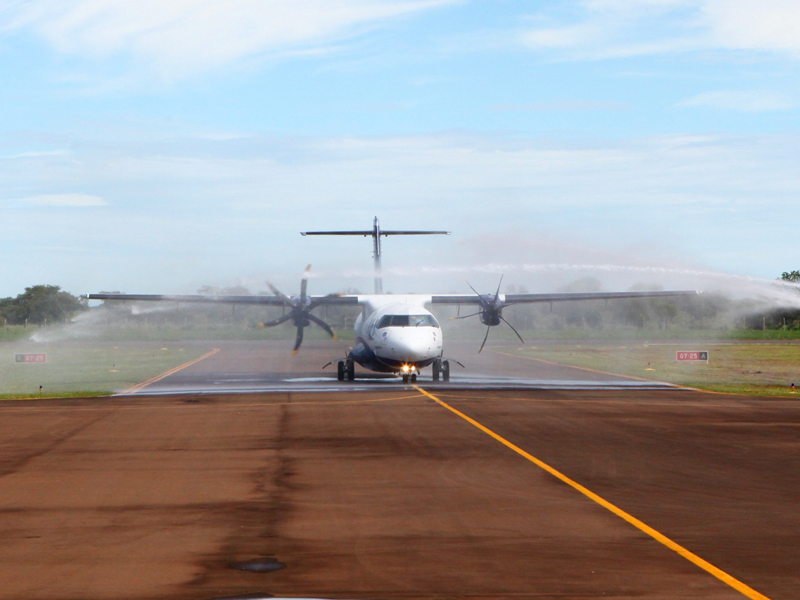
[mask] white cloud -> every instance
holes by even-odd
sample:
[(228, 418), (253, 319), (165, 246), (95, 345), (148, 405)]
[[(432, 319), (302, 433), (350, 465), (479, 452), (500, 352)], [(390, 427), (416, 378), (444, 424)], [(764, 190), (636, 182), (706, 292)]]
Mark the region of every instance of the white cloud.
[[(272, 216), (276, 207), (290, 205), (313, 211), (331, 206), (382, 204), (401, 211), (408, 202), (424, 203), (436, 200), (444, 211), (489, 203), (495, 207), (547, 209), (554, 201), (562, 208), (721, 205), (731, 208), (766, 202), (793, 202), (800, 189), (796, 173), (796, 139), (790, 136), (673, 135), (624, 140), (593, 140), (557, 141), (549, 138), (438, 134), (413, 136), (288, 138), (256, 136), (222, 139), (177, 136), (173, 141), (100, 141), (74, 138), (71, 155), (16, 159), (17, 169), (0, 169), (0, 188), (19, 189), (32, 186), (27, 160), (37, 167), (37, 184), (51, 189), (73, 186), (79, 181), (99, 191), (116, 190), (115, 207), (158, 213), (191, 211), (198, 215), (232, 211), (241, 215)], [(100, 197), (75, 194), (27, 197), (29, 203), (69, 206), (96, 206), (106, 202)]]
[(67, 150), (54, 150), (50, 151), (27, 151), (21, 152), (6, 156), (5, 158), (25, 158), (38, 157), (55, 156), (67, 154)]
[[(387, 228), (439, 227), (454, 231), (452, 240), (387, 241), (387, 268), (397, 264), (426, 265), (460, 240), (486, 232), (524, 231), (531, 238), (545, 236), (588, 245), (656, 242), (696, 257), (713, 256), (714, 267), (769, 275), (793, 268), (785, 263), (800, 190), (798, 136), (673, 135), (625, 139), (556, 140), (550, 137), (448, 134), (402, 136), (276, 137), (256, 136), (209, 140), (178, 132), (172, 141), (162, 129), (153, 141), (141, 130), (125, 138), (118, 130), (99, 140), (86, 128), (69, 139), (70, 154), (0, 160), (0, 189), (90, 189), (102, 198), (74, 194), (47, 196), (3, 203), (6, 240), (15, 274), (6, 280), (10, 292), (28, 282), (31, 271), (74, 290), (119, 289), (144, 292), (194, 291), (193, 285), (254, 273), (285, 272), (289, 283), (296, 286), (297, 272), (311, 261), (319, 272), (356, 267), (369, 271), (369, 245), (358, 241), (330, 245), (298, 236), (303, 229), (364, 228), (376, 214)], [(96, 205), (112, 195), (115, 201), (102, 210), (36, 210), (36, 236), (31, 236), (31, 201), (47, 206)], [(42, 247), (75, 247), (77, 239), (86, 250), (80, 259)], [(370, 290), (369, 282), (354, 285)]]
[(602, 39), (604, 33), (602, 28), (593, 24), (576, 25), (532, 30), (522, 34), (521, 40), (527, 46), (533, 49), (548, 49), (571, 48), (584, 46)]
[(0, 1), (0, 31), (33, 30), (60, 52), (97, 58), (119, 55), (131, 55), (147, 64), (164, 78), (174, 78), (219, 67), (247, 57), (291, 51), (309, 51), (316, 45), (324, 44), (358, 32), (385, 20), (461, 0), (138, 0), (132, 3), (117, 0), (30, 0), (26, 2)]
[(527, 103), (510, 103), (498, 104), (491, 107), (493, 110), (504, 111), (612, 111), (625, 110), (630, 108), (630, 104), (625, 102), (570, 99), (558, 99), (549, 102)]
[(798, 23), (800, 23), (800, 4), (795, 0), (707, 0), (703, 3), (702, 10), (709, 23), (711, 43), (723, 48), (771, 51), (783, 51), (800, 59), (800, 35), (798, 35)]
[(15, 202), (23, 202), (36, 205), (58, 207), (77, 207), (104, 206), (108, 204), (102, 197), (75, 193), (67, 194), (55, 194), (41, 195), (16, 199)]
[(531, 28), (519, 37), (520, 43), (535, 50), (568, 52), (572, 58), (605, 58), (715, 49), (759, 51), (780, 53), (795, 58), (800, 58), (800, 40), (796, 25), (800, 20), (800, 4), (795, 0), (585, 0), (574, 3), (576, 18), (566, 22), (551, 19), (551, 26)]
[(709, 91), (680, 102), (677, 106), (688, 107), (704, 107), (745, 112), (775, 111), (792, 109), (795, 105), (784, 95), (771, 92), (747, 91)]

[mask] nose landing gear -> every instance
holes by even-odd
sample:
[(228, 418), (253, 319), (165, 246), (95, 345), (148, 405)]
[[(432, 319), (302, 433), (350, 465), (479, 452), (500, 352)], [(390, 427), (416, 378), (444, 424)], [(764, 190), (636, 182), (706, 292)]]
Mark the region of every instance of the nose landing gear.
[(417, 377), (416, 373), (404, 373), (402, 376), (402, 380), (404, 384), (408, 384), (410, 380), (411, 383), (416, 383), (417, 379)]
[(406, 384), (410, 382), (415, 384), (417, 380), (417, 374), (407, 371), (403, 371), (405, 372), (401, 372), (402, 380), (403, 383)]

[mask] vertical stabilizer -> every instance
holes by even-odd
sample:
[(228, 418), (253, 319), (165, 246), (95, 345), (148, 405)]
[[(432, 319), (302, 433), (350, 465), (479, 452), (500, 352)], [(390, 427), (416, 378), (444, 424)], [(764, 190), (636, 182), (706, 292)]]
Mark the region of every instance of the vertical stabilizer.
[(381, 237), (392, 235), (449, 235), (450, 231), (429, 231), (407, 230), (381, 230), (377, 215), (373, 222), (373, 228), (369, 230), (343, 231), (317, 231), (301, 232), (302, 236), (313, 235), (330, 235), (369, 236), (373, 237), (373, 255), (375, 274), (375, 294), (383, 294), (382, 275), (381, 248)]

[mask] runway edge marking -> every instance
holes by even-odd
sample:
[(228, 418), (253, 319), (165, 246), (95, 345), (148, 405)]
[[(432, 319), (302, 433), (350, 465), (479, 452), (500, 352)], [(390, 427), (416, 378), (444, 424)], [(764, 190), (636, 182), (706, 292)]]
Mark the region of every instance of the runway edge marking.
[(470, 417), (415, 384), (416, 389), (426, 396), (509, 448), (524, 458), (533, 463), (595, 502), (686, 559), (752, 600), (771, 600), (766, 596), (760, 593), (703, 559), (648, 525), (621, 509), (527, 452)]
[(629, 375), (627, 375), (578, 366), (532, 357), (509, 353), (489, 348), (489, 351), (506, 356), (539, 362), (546, 364), (563, 367), (576, 369), (589, 372), (614, 376), (626, 379), (631, 379), (646, 382), (660, 383), (675, 387), (685, 387), (679, 385), (666, 382)]
[(143, 382), (141, 382), (124, 391), (119, 393), (118, 395), (131, 395), (150, 385), (159, 381), (171, 375), (197, 363), (221, 351), (220, 348), (215, 348), (207, 353), (193, 360), (183, 364), (151, 378)]
[(656, 380), (595, 369), (562, 363), (543, 359), (504, 352), (490, 348), (488, 348), (488, 351), (506, 356), (544, 363), (547, 364), (591, 372), (647, 382), (661, 383), (673, 388), (682, 389), (703, 393), (722, 395), (747, 395), (728, 392), (721, 392), (696, 388), (668, 382), (663, 382)]

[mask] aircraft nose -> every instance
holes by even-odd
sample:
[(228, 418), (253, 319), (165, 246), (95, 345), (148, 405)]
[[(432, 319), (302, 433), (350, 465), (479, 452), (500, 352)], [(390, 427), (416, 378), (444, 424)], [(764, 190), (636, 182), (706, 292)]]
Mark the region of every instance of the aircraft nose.
[(387, 341), (394, 358), (405, 362), (418, 362), (429, 358), (435, 351), (432, 344), (426, 339), (422, 339), (418, 336), (393, 335)]

